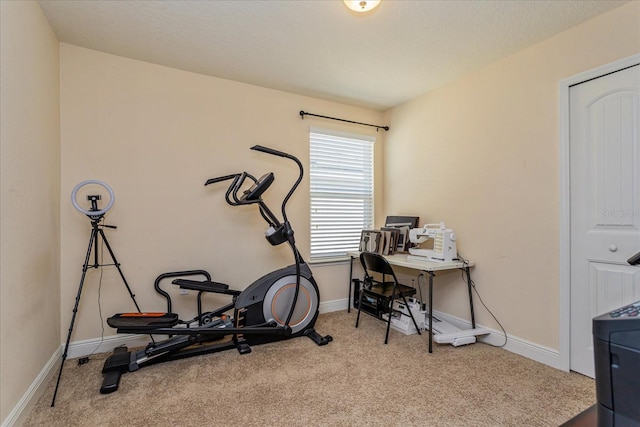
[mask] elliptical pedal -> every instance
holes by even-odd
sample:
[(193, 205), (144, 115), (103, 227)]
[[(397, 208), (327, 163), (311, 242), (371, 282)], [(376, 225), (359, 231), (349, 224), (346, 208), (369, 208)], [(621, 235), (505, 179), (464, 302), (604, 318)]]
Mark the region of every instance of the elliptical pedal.
[(123, 373), (128, 371), (128, 369), (130, 358), (130, 354), (126, 346), (122, 346), (114, 349), (113, 354), (107, 358), (103, 367), (102, 372), (104, 376), (100, 392), (102, 394), (108, 394), (118, 390), (120, 379)]
[(307, 329), (304, 333), (304, 335), (308, 337), (314, 341), (317, 345), (321, 346), (325, 345), (329, 343), (334, 340), (333, 339), (330, 335), (323, 336), (319, 334), (314, 330), (316, 329), (310, 328), (312, 329)]

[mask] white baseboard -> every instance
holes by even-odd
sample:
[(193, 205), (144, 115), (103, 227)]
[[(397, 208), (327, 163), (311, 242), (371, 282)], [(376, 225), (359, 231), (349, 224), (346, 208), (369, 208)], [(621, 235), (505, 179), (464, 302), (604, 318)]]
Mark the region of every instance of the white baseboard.
[(40, 397), (44, 392), (48, 383), (58, 372), (62, 352), (59, 348), (51, 357), (28, 389), (17, 404), (2, 423), (2, 427), (10, 427), (22, 425), (30, 411)]
[(319, 305), (319, 313), (326, 313), (344, 310), (348, 309), (347, 308), (348, 299), (344, 298), (344, 299), (335, 300), (322, 302)]
[[(560, 370), (565, 370), (558, 350), (548, 348), (514, 336), (507, 334), (507, 341), (503, 348), (511, 352)], [(476, 326), (481, 327), (491, 332), (487, 335), (478, 336), (478, 341), (495, 346), (500, 346), (504, 344), (505, 340), (503, 332), (478, 324)], [(444, 320), (461, 329), (470, 329), (472, 325), (470, 321), (446, 314), (442, 312), (434, 310), (434, 315)], [(344, 310), (347, 306), (348, 299), (341, 299), (339, 300), (329, 301), (320, 304), (320, 313), (326, 313), (334, 311)]]
[(118, 335), (113, 335), (102, 338), (97, 338), (74, 342), (70, 344), (68, 351), (67, 359), (72, 359), (87, 356), (96, 353), (103, 353), (108, 352), (119, 346), (125, 345), (128, 347), (146, 346), (150, 341), (149, 335), (120, 334)]
[[(507, 341), (503, 348), (508, 351), (528, 358), (560, 370), (564, 370), (560, 358), (559, 351), (545, 347), (511, 335), (507, 334)], [(505, 342), (505, 337), (503, 332), (492, 329), (482, 325), (476, 324), (477, 327), (481, 327), (491, 332), (487, 335), (478, 336), (478, 341), (495, 346), (502, 346)], [(470, 329), (472, 322), (434, 310), (434, 315), (462, 329)]]

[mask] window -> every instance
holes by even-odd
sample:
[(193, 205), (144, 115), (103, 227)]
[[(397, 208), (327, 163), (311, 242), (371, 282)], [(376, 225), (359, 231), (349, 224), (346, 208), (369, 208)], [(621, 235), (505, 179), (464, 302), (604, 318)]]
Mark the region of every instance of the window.
[(311, 238), (310, 259), (317, 260), (345, 256), (348, 251), (358, 251), (361, 230), (373, 228), (373, 144), (376, 138), (311, 128), (310, 133), (310, 162)]

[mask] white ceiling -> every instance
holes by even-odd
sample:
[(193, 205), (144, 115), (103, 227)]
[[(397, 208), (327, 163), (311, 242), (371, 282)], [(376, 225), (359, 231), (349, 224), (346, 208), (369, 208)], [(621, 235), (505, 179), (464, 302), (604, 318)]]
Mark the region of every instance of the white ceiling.
[(358, 16), (348, 10), (340, 0), (212, 0), (208, 1), (142, 0), (39, 0), (42, 8), (60, 41), (122, 56), (203, 74), (370, 108), (382, 111), (421, 95), (484, 65), (534, 44), (623, 4), (627, 1), (555, 0), (477, 0), (473, 1), (451, 0), (384, 0), (378, 8), (366, 16)]

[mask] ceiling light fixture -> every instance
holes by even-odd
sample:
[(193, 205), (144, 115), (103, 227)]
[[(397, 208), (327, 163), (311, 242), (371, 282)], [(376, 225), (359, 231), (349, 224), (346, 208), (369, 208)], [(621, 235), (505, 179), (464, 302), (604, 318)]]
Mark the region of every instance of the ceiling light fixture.
[(348, 8), (356, 12), (368, 12), (372, 10), (380, 4), (381, 0), (367, 0), (369, 1), (361, 0), (342, 0)]

